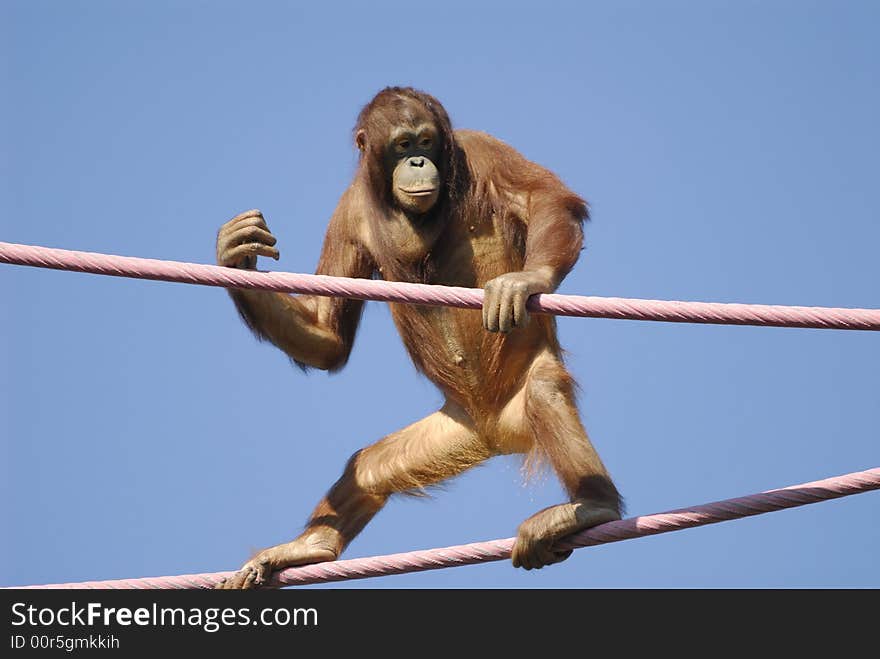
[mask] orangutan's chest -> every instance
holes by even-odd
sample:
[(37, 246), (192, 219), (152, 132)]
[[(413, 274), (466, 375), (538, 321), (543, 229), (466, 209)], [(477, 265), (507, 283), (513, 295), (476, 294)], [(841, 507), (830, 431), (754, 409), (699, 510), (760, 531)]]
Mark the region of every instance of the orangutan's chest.
[(397, 261), (401, 263), (414, 265), (423, 262), (431, 253), (440, 238), (441, 232), (440, 228), (432, 225), (416, 225), (405, 219), (388, 221), (382, 228), (384, 234), (381, 241), (390, 247), (390, 252)]
[(490, 217), (481, 222), (475, 221), (466, 222), (451, 228), (443, 242), (436, 245), (429, 258), (432, 263), (431, 271), (444, 274), (433, 283), (455, 286), (481, 287), (489, 280), (511, 270), (513, 246), (509, 244), (494, 217)]
[(396, 270), (398, 274), (398, 279), (451, 286), (480, 287), (490, 279), (511, 270), (513, 247), (505, 237), (496, 216), (486, 218), (458, 219), (443, 226), (431, 225), (416, 225), (404, 219), (385, 222), (381, 227), (381, 241), (388, 249), (386, 253), (393, 255), (394, 264), (388, 263), (381, 264), (380, 273), (386, 277)]

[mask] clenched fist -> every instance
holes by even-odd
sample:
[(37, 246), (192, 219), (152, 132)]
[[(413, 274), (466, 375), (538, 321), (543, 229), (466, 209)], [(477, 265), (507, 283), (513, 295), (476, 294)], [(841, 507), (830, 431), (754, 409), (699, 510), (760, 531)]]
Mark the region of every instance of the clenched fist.
[(274, 246), (277, 241), (268, 228), (260, 210), (251, 210), (238, 215), (223, 225), (218, 232), (217, 243), (217, 265), (246, 269), (256, 269), (258, 254), (279, 260), (280, 253)]

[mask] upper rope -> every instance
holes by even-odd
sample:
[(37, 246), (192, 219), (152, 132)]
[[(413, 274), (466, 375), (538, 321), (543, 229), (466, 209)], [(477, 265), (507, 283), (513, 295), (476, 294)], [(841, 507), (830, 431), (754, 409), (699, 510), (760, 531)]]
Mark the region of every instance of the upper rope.
[[(482, 307), (483, 291), (478, 289), (317, 275), (251, 271), (219, 266), (117, 256), (0, 242), (0, 262), (105, 275), (169, 281), (232, 288), (244, 288), (383, 301), (449, 306), (477, 309)], [(570, 316), (699, 323), (880, 331), (880, 309), (865, 309), (668, 301), (549, 294), (531, 296), (528, 305), (530, 311)]]

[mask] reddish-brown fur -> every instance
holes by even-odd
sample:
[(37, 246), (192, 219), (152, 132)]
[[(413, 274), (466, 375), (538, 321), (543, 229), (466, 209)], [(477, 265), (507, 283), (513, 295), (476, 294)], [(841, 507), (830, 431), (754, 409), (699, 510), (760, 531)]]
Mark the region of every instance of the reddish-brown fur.
[[(564, 559), (569, 553), (553, 550), (554, 541), (578, 529), (620, 517), (620, 497), (582, 427), (574, 401), (574, 382), (563, 364), (553, 316), (539, 315), (507, 332), (485, 331), (494, 326), (490, 314), (445, 307), (391, 304), (392, 317), (415, 366), (440, 388), (447, 399), (443, 409), (353, 455), (342, 476), (316, 508), (303, 534), (297, 540), (262, 551), (225, 587), (250, 587), (262, 583), (275, 568), (336, 558), (393, 493), (417, 493), (496, 454), (519, 452), (542, 458), (556, 471), (572, 502), (541, 511), (522, 524), (513, 562), (531, 569)], [(484, 288), (502, 316), (506, 309), (521, 309), (527, 294), (552, 291), (576, 263), (582, 244), (582, 224), (588, 214), (586, 203), (551, 172), (525, 159), (516, 150), (484, 133), (453, 129), (442, 105), (430, 95), (408, 88), (389, 88), (379, 93), (361, 112), (354, 133), (361, 154), (359, 168), (330, 221), (316, 273), (323, 274)], [(270, 340), (303, 367), (339, 370), (349, 358), (363, 304), (356, 300), (237, 290), (230, 292), (243, 318), (259, 337)], [(395, 204), (386, 152), (392, 129), (432, 123), (442, 141), (438, 168), (444, 185), (438, 201), (426, 214), (414, 217)], [(273, 238), (257, 210), (238, 216), (224, 226), (217, 244), (219, 263), (254, 268), (257, 254), (277, 257)], [(511, 302), (518, 294), (522, 300), (518, 308)]]

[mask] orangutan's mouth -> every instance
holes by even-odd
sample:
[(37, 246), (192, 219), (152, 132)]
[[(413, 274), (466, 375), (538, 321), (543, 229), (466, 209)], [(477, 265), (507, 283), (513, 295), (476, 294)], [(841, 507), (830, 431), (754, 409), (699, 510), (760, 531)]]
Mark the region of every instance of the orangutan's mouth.
[(412, 189), (398, 188), (403, 192), (411, 196), (427, 196), (435, 192), (437, 188), (424, 188)]

